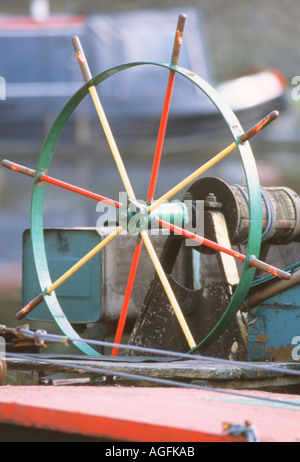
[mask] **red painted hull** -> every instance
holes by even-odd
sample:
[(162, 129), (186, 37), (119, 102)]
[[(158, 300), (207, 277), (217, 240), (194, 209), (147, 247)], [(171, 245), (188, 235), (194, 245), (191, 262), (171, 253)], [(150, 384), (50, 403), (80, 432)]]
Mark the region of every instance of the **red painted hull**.
[(58, 29), (65, 29), (69, 27), (79, 26), (83, 26), (86, 22), (86, 18), (82, 16), (53, 15), (43, 20), (39, 21), (31, 17), (25, 16), (0, 16), (0, 29), (3, 30), (21, 31), (28, 30), (40, 30), (51, 29), (49, 30)]
[[(288, 395), (277, 395), (260, 392), (246, 392), (254, 399), (199, 390), (172, 388), (73, 387), (4, 386), (0, 388), (0, 422), (34, 428), (81, 435), (120, 442), (124, 441), (137, 442), (212, 442), (247, 441), (242, 437), (234, 437), (226, 434), (223, 427), (224, 423), (241, 424), (248, 422), (256, 427), (260, 442), (294, 442), (300, 440), (300, 407), (287, 405), (290, 403), (300, 403), (300, 396)], [(282, 404), (260, 401), (259, 397), (278, 399)]]

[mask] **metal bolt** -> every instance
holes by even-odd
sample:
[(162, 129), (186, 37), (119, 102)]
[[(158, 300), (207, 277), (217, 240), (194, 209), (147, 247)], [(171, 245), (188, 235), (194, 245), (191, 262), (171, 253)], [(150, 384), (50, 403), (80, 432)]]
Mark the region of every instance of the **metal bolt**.
[(210, 193), (206, 196), (205, 201), (210, 202), (217, 202), (217, 198), (216, 197), (213, 193)]

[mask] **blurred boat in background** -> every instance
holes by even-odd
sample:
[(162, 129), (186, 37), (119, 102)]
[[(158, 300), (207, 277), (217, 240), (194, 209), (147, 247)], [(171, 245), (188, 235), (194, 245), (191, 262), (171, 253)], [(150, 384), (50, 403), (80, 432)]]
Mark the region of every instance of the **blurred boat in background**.
[[(72, 35), (78, 35), (84, 47), (93, 75), (120, 64), (137, 61), (158, 62), (169, 62), (171, 54), (170, 45), (173, 40), (179, 9), (158, 9), (88, 16), (50, 15), (47, 10), (34, 16), (0, 16), (1, 75), (6, 81), (6, 100), (0, 103), (0, 131), (1, 143), (7, 147), (12, 146), (14, 150), (34, 144), (40, 146), (57, 115), (74, 92), (82, 86), (83, 82), (71, 41)], [(221, 83), (216, 82), (206, 37), (203, 18), (199, 9), (186, 8), (187, 19), (179, 66), (189, 69), (213, 85), (236, 113), (242, 124), (248, 128), (273, 109), (283, 110), (286, 103), (286, 80), (278, 70), (266, 69)], [(136, 143), (142, 144), (156, 137), (168, 75), (168, 71), (154, 66), (142, 66), (122, 72), (102, 83), (99, 88), (103, 105), (119, 142), (131, 146), (133, 137)], [(183, 78), (177, 77), (175, 86), (167, 132), (169, 138), (181, 139), (184, 144), (189, 137), (195, 145), (203, 138), (222, 137), (226, 128), (217, 110), (204, 94)], [(84, 100), (77, 109), (64, 133), (63, 140), (66, 146), (95, 145), (99, 136), (99, 122), (93, 105)]]

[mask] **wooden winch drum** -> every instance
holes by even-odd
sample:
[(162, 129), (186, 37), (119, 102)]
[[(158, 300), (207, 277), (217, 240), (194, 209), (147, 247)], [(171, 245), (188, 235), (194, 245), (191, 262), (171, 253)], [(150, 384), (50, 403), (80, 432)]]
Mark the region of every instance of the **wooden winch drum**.
[[(205, 208), (206, 211), (218, 210), (224, 214), (226, 221), (230, 240), (233, 245), (238, 244), (246, 243), (249, 230), (250, 219), (249, 216), (249, 200), (247, 186), (235, 185), (229, 185), (219, 178), (211, 177), (207, 177), (197, 181), (190, 187), (188, 191), (192, 196), (193, 200), (204, 200)], [(270, 244), (287, 244), (291, 242), (300, 242), (300, 196), (288, 187), (261, 187), (262, 215), (262, 242), (267, 242)], [(209, 238), (210, 231), (205, 226), (205, 235)]]

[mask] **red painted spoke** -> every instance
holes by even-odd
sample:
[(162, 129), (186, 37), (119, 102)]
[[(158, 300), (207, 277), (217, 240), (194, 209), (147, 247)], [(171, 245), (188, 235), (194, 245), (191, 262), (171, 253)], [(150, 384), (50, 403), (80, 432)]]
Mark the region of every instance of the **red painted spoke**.
[(114, 207), (119, 208), (121, 207), (121, 204), (118, 202), (101, 195), (97, 194), (85, 189), (76, 186), (48, 176), (46, 175), (41, 175), (40, 179), (43, 181), (78, 194), (92, 199), (94, 200), (103, 202)]
[[(150, 202), (153, 200), (154, 196), (158, 173), (161, 156), (164, 142), (168, 119), (171, 100), (174, 85), (175, 75), (175, 71), (170, 70), (169, 76), (162, 113), (158, 136), (152, 171), (149, 188), (147, 201)], [(178, 19), (177, 27), (176, 31), (171, 60), (171, 65), (178, 65), (182, 42), (182, 38), (186, 19), (186, 15), (181, 14)]]
[(158, 174), (161, 157), (168, 119), (169, 111), (171, 100), (174, 83), (175, 75), (175, 71), (170, 71), (167, 89), (166, 92), (165, 103), (163, 108), (160, 126), (159, 130), (154, 159), (153, 165), (148, 194), (147, 201), (150, 202), (152, 201), (154, 197)]
[[(168, 119), (170, 106), (174, 84), (175, 76), (175, 72), (171, 70), (169, 76), (162, 113), (154, 158), (147, 199), (148, 203), (152, 201), (154, 197), (161, 156), (164, 142)], [(138, 244), (136, 244), (125, 293), (122, 307), (114, 343), (121, 343), (121, 340), (124, 328), (130, 300), (136, 275), (143, 242), (141, 239)], [(181, 47), (183, 33), (186, 17), (185, 15), (180, 15), (178, 20), (172, 55), (171, 62), (172, 65), (177, 65), (178, 63)], [(118, 354), (118, 349), (116, 346), (112, 352), (113, 357)]]
[[(114, 343), (116, 344), (120, 344), (124, 330), (127, 314), (132, 292), (138, 265), (142, 247), (143, 241), (141, 240), (135, 247), (134, 253), (131, 266), (124, 298), (120, 316), (119, 319), (115, 338)], [(112, 351), (112, 356), (117, 356), (119, 348), (115, 346)]]
[[(246, 256), (236, 251), (229, 248), (223, 246), (217, 243), (195, 234), (180, 227), (164, 221), (157, 218), (158, 223), (165, 228), (169, 229), (173, 232), (194, 240), (200, 243), (213, 249), (227, 254), (233, 257), (242, 261), (246, 261)], [(291, 279), (291, 274), (259, 260), (253, 256), (249, 261), (251, 265), (261, 270), (271, 274), (279, 278), (285, 279), (287, 280)]]
[[(85, 189), (76, 186), (62, 181), (43, 174), (40, 176), (40, 180), (45, 182), (81, 195), (92, 199), (98, 201), (104, 202), (109, 205), (119, 208), (123, 205), (118, 202), (101, 195), (97, 194)], [(34, 177), (36, 173), (36, 171), (27, 167), (17, 164), (7, 160), (3, 160), (2, 163), (3, 166), (12, 170), (16, 172), (21, 173), (27, 176)]]

